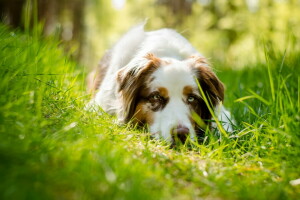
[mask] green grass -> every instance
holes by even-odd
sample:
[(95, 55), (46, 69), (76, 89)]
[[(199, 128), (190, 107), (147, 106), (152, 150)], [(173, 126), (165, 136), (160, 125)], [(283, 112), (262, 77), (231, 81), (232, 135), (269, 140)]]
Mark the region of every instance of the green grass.
[(194, 144), (189, 147), (183, 146), (173, 149), (159, 141), (150, 140), (147, 132), (115, 124), (115, 118), (105, 114), (87, 113), (82, 109), (90, 97), (85, 93), (84, 72), (83, 67), (71, 61), (60, 48), (61, 44), (54, 39), (41, 39), (10, 30), (0, 25), (0, 183), (0, 199), (199, 199), (203, 198), (220, 199), (297, 199), (300, 195), (300, 185), (291, 185), (290, 181), (300, 178), (300, 140), (299, 121), (300, 53), (291, 51), (270, 56), (266, 51), (266, 61), (237, 71), (229, 68), (219, 67), (218, 75), (227, 87), (225, 105), (231, 110), (236, 122), (236, 132), (220, 139), (213, 134), (207, 133), (208, 140), (203, 144)]

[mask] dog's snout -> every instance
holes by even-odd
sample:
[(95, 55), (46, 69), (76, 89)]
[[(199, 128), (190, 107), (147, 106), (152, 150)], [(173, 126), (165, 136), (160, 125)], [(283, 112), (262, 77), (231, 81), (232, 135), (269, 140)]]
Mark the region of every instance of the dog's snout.
[(190, 131), (189, 128), (183, 125), (178, 125), (178, 126), (172, 129), (172, 134), (176, 141), (176, 138), (180, 139), (181, 142), (185, 142), (186, 138), (187, 140), (187, 136), (188, 136)]

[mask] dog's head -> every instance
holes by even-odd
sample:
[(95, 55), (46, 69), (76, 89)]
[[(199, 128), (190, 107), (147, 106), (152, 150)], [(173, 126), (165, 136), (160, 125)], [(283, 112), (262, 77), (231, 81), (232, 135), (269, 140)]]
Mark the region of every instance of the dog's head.
[(174, 59), (161, 59), (149, 54), (141, 60), (133, 61), (119, 71), (117, 79), (119, 86), (120, 101), (121, 107), (119, 115), (123, 122), (132, 121), (141, 125), (147, 124), (150, 128), (150, 132), (157, 138), (163, 138), (168, 141), (174, 141), (175, 136), (184, 141), (188, 135), (193, 139), (197, 134), (201, 132), (201, 128), (193, 119), (193, 115), (198, 115), (208, 126), (210, 123), (211, 115), (198, 87), (198, 82), (201, 86), (202, 90), (209, 101), (213, 109), (218, 103), (224, 99), (224, 89), (223, 85), (208, 65), (207, 61), (202, 56), (193, 56), (185, 60), (181, 61)]

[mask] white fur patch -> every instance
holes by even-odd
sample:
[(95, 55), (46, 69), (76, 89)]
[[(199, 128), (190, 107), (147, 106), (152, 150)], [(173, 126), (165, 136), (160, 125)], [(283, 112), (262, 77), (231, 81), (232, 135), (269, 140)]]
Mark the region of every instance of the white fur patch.
[(168, 92), (169, 101), (165, 107), (165, 108), (161, 110), (154, 113), (154, 121), (150, 128), (151, 133), (155, 133), (156, 137), (157, 138), (161, 137), (168, 141), (172, 141), (171, 130), (180, 124), (190, 129), (190, 137), (195, 139), (195, 131), (193, 127), (189, 118), (190, 116), (190, 110), (188, 105), (184, 101), (185, 97), (183, 93), (183, 90), (186, 86), (197, 87), (192, 70), (188, 67), (186, 62), (173, 60), (169, 65), (161, 67), (153, 74), (154, 79), (149, 87), (154, 91), (161, 87), (166, 88)]

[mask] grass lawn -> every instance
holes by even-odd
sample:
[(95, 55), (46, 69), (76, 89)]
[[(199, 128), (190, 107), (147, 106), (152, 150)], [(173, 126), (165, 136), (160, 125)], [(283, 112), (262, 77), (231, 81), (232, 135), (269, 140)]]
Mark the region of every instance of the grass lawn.
[(299, 79), (300, 69), (300, 53), (288, 49), (286, 53), (266, 50), (266, 60), (238, 71), (216, 64), (218, 76), (227, 85), (225, 105), (231, 110), (236, 122), (235, 132), (221, 138), (209, 132), (204, 144), (194, 144), (171, 149), (160, 141), (151, 140), (147, 132), (114, 123), (116, 119), (105, 114), (87, 113), (82, 109), (90, 97), (86, 94), (83, 67), (71, 61), (63, 52), (58, 41), (54, 39), (41, 39), (10, 30), (0, 24), (0, 199), (202, 199), (298, 199), (300, 195), (300, 183), (296, 181), (300, 176), (300, 111)]

